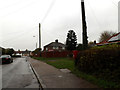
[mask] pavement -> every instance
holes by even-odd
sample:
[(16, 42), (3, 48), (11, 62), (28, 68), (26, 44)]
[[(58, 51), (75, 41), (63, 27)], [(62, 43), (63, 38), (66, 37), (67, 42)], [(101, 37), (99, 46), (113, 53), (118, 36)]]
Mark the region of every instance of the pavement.
[(33, 59), (29, 57), (27, 59), (30, 63), (31, 65), (34, 69), (37, 74), (37, 76), (40, 82), (42, 87), (45, 88), (96, 88), (98, 87), (94, 85), (83, 79), (78, 77), (71, 73), (70, 72), (69, 70), (65, 69), (66, 70), (62, 69), (58, 69), (52, 66), (47, 64), (44, 62)]

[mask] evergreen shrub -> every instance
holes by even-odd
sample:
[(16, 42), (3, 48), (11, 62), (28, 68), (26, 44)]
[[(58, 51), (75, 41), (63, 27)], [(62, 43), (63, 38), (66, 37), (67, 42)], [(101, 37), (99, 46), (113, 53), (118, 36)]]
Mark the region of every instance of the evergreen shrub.
[(94, 75), (96, 77), (101, 78), (108, 81), (120, 82), (120, 45), (115, 44), (113, 45), (107, 45), (101, 46), (97, 46), (88, 50), (82, 51), (81, 50), (77, 56), (76, 61), (75, 59), (75, 64), (78, 69), (83, 72)]

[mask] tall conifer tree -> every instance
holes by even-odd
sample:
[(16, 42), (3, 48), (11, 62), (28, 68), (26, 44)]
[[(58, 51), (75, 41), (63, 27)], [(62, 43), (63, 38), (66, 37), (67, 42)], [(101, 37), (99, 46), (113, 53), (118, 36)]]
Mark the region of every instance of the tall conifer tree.
[(69, 50), (75, 50), (76, 48), (77, 42), (77, 38), (75, 32), (73, 30), (69, 30), (67, 35), (66, 44), (66, 49)]

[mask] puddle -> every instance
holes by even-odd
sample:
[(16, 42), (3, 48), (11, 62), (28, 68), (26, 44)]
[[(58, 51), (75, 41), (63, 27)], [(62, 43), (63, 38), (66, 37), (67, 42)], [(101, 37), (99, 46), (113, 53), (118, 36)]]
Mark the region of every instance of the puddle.
[(60, 69), (60, 71), (65, 73), (69, 73), (72, 72), (68, 69)]
[(58, 76), (60, 78), (63, 76)]

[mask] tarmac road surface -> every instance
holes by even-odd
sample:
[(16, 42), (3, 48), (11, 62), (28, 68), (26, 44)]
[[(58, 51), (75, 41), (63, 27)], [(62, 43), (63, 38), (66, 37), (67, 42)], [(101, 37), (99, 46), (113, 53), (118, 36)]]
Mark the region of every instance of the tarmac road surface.
[(35, 76), (33, 73), (28, 61), (26, 61), (26, 57), (23, 57), (19, 58), (15, 58), (13, 61), (13, 63), (7, 64), (2, 65), (2, 88), (39, 88), (39, 85)]

